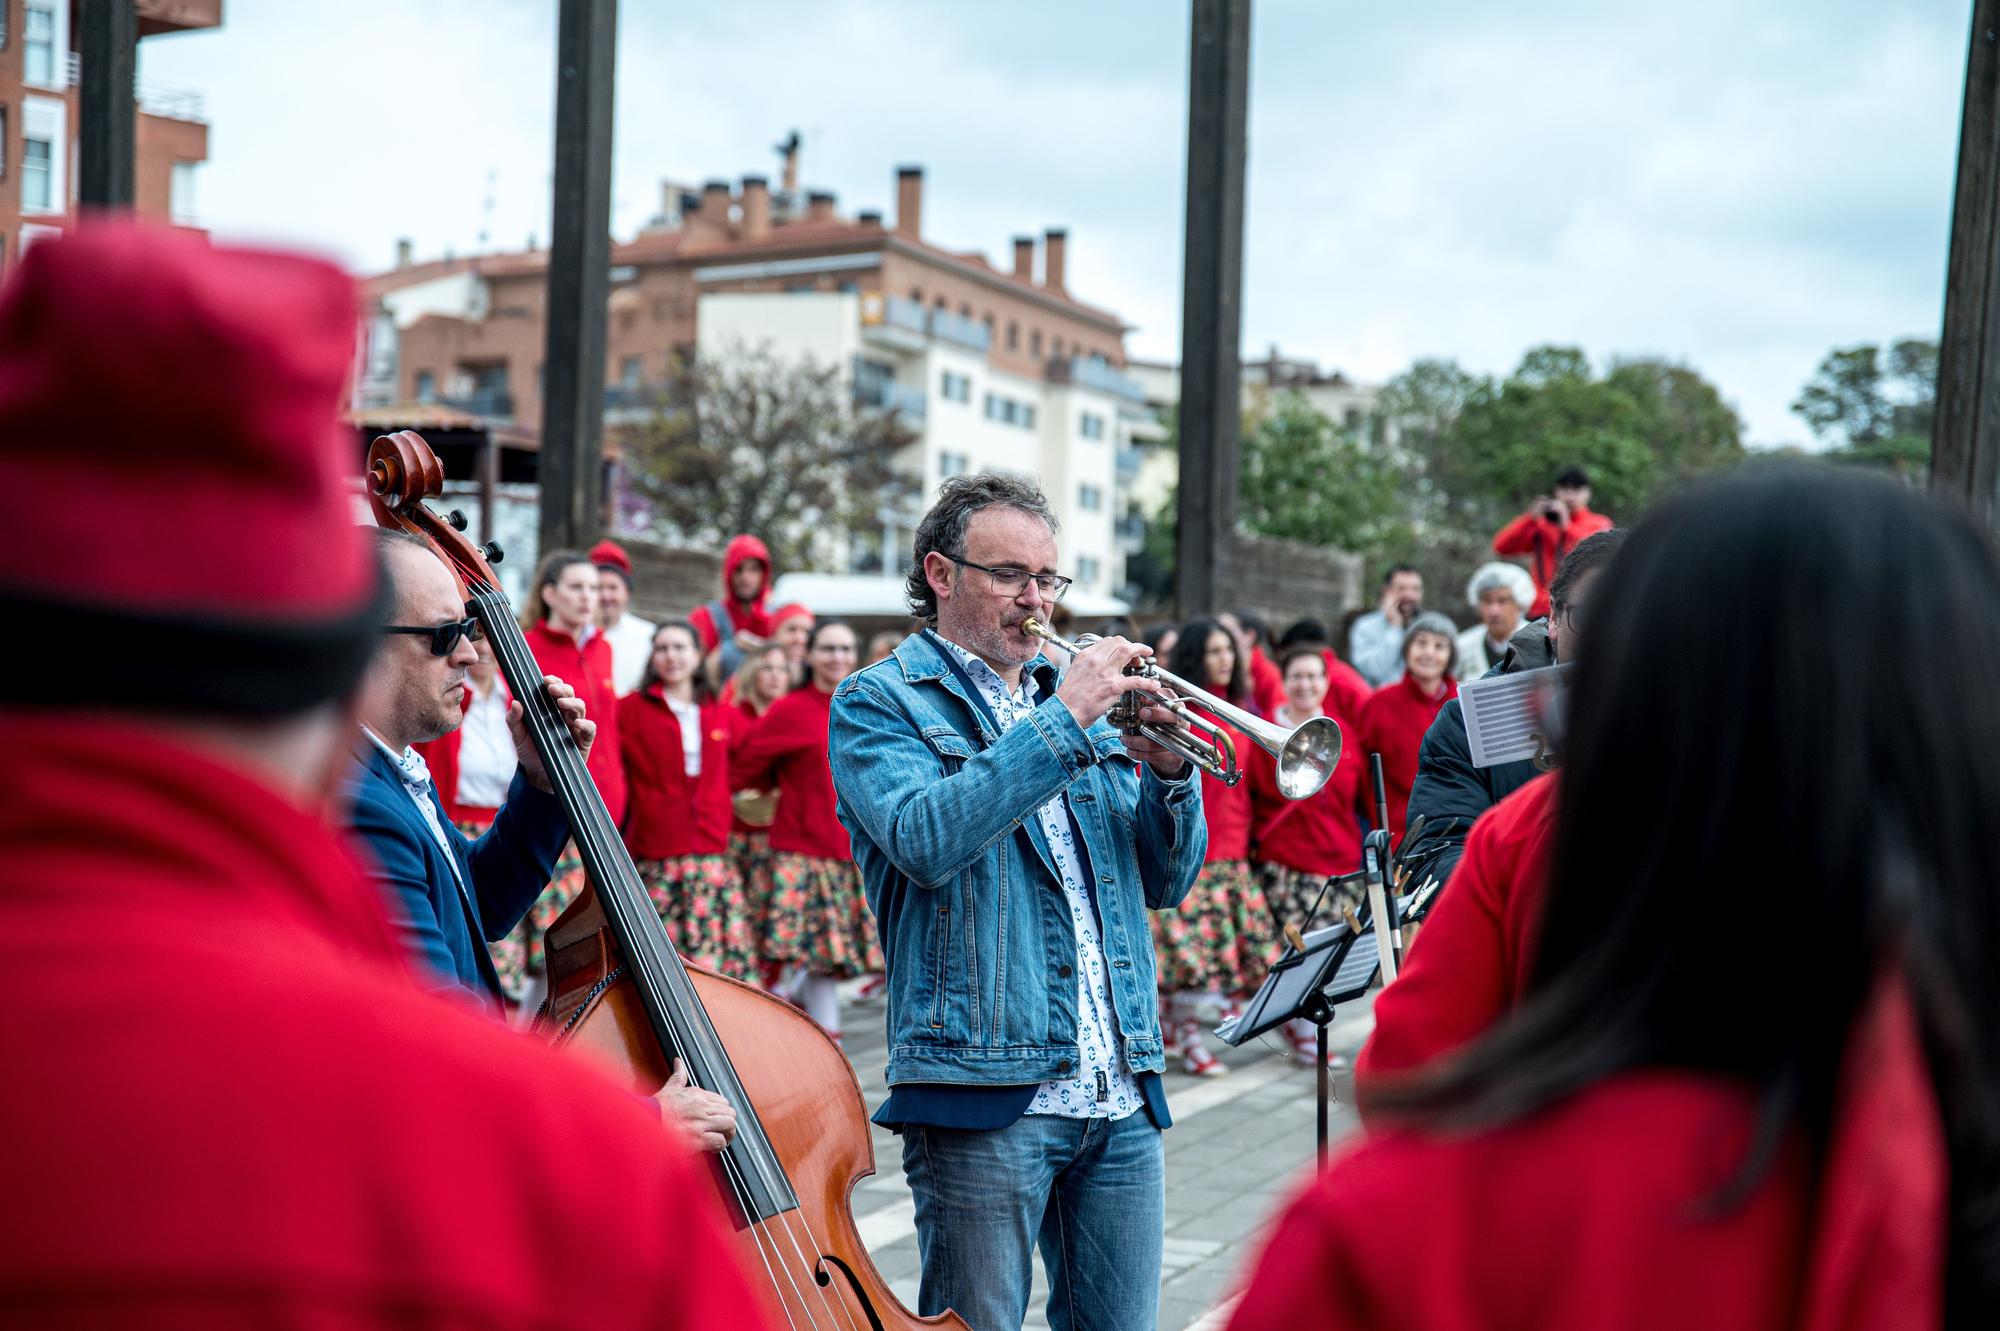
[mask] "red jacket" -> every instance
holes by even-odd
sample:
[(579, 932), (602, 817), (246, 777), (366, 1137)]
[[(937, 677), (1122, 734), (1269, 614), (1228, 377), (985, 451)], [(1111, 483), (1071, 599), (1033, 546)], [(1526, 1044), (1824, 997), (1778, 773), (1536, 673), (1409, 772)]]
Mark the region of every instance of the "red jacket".
[[(735, 630), (748, 632), (767, 639), (775, 629), (765, 605), (772, 581), (770, 556), (764, 543), (754, 535), (740, 534), (731, 539), (726, 548), (723, 564), (721, 600), (725, 603)], [(750, 558), (762, 561), (766, 575), (755, 597), (747, 602), (736, 600), (732, 588), (733, 574), (738, 566)], [(720, 634), (708, 604), (702, 604), (687, 617), (700, 637), (704, 653), (713, 652), (720, 643)]]
[(1561, 525), (1532, 511), (1523, 514), (1498, 532), (1491, 543), (1495, 552), (1504, 555), (1531, 554), (1530, 572), (1536, 588), (1536, 598), (1527, 615), (1531, 619), (1547, 616), (1550, 609), (1547, 588), (1566, 554), (1586, 537), (1613, 528), (1611, 518), (1580, 506), (1570, 512), (1567, 525)]
[[(1252, 754), (1262, 752), (1250, 740), (1232, 727), (1223, 726), (1235, 742), (1238, 761), (1244, 772), (1243, 779), (1234, 789), (1204, 771), (1200, 773), (1203, 817), (1209, 834), (1204, 863), (1248, 860), (1252, 819), (1249, 774)], [(1204, 720), (1223, 725), (1204, 710), (1199, 713)]]
[(835, 795), (828, 757), (831, 695), (810, 683), (777, 700), (736, 747), (731, 762), (732, 788), (778, 789), (776, 817), (769, 830), (771, 849), (830, 859), (851, 861), (851, 840), (835, 813)]
[(413, 987), (382, 901), (329, 825), (201, 750), (140, 725), (64, 712), (0, 718), (1, 961), (11, 989), (0, 1052), (12, 1080), (0, 1104), (12, 1204), (0, 1208), (0, 1325), (37, 1327), (262, 1328), (768, 1327), (752, 1298), (705, 1169), (696, 1168), (647, 1105), (589, 1065), (489, 1022), (467, 1005)]
[[(1365, 765), (1369, 754), (1380, 752), (1383, 760), (1391, 834), (1400, 842), (1404, 829), (1406, 811), (1423, 737), (1445, 702), (1457, 694), (1457, 682), (1446, 675), (1441, 692), (1434, 697), (1426, 696), (1414, 681), (1406, 675), (1376, 691), (1363, 709), (1357, 723), (1358, 754)], [(1360, 809), (1372, 820), (1375, 812), (1372, 782), (1364, 776), (1359, 782)]]
[(1475, 822), (1448, 885), (1426, 919), (1395, 981), (1376, 996), (1374, 1029), (1355, 1065), (1356, 1086), (1361, 1092), (1378, 1076), (1413, 1068), (1465, 1044), (1498, 1022), (1517, 1002), (1525, 987), (1536, 925), (1545, 889), (1557, 804), (1558, 781), (1535, 778), (1497, 804)]
[(1328, 691), (1323, 705), (1325, 712), (1340, 723), (1350, 744), (1353, 740), (1353, 731), (1373, 690), (1357, 669), (1339, 658), (1330, 647), (1324, 654), (1329, 682)]
[(663, 686), (657, 684), (622, 697), (618, 704), (618, 732), (630, 796), (623, 838), (634, 859), (655, 859), (726, 852), (732, 815), (729, 753), (733, 708), (714, 701), (701, 707), (701, 771), (692, 781), (686, 776), (681, 721), (665, 700)]
[(1282, 672), (1260, 646), (1253, 646), (1249, 662), (1248, 671), (1253, 700), (1257, 711), (1267, 720), (1285, 700)]
[(1306, 800), (1289, 800), (1278, 792), (1276, 759), (1260, 747), (1253, 746), (1246, 781), (1252, 803), (1254, 859), (1323, 876), (1350, 872), (1360, 866), (1361, 832), (1357, 814), (1357, 786), (1362, 765), (1353, 749), (1344, 745), (1342, 756), (1325, 788)]
[(614, 823), (623, 823), (628, 795), (617, 725), (618, 712), (610, 642), (601, 632), (593, 632), (580, 649), (573, 637), (553, 628), (546, 619), (527, 631), (525, 636), (536, 663), (545, 674), (553, 674), (570, 685), (585, 704), (587, 718), (596, 722), (597, 730), (586, 765)]

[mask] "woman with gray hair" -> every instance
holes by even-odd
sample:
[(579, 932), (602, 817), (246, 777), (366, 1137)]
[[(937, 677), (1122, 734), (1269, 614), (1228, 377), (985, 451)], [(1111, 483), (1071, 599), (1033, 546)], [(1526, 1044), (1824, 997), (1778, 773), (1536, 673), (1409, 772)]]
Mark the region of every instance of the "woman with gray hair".
[[(1357, 756), (1365, 763), (1372, 753), (1382, 754), (1391, 835), (1400, 841), (1423, 738), (1445, 702), (1457, 695), (1457, 683), (1452, 676), (1456, 626), (1443, 614), (1433, 611), (1420, 614), (1410, 624), (1402, 648), (1403, 675), (1376, 691), (1363, 708), (1357, 726), (1359, 745)], [(1371, 823), (1375, 817), (1374, 793), (1366, 780), (1356, 796)]]
[(1478, 567), (1467, 586), (1467, 602), (1480, 613), (1481, 623), (1457, 635), (1455, 678), (1462, 683), (1482, 676), (1505, 656), (1509, 641), (1525, 621), (1527, 609), (1534, 601), (1534, 583), (1525, 569), (1506, 561), (1492, 561)]

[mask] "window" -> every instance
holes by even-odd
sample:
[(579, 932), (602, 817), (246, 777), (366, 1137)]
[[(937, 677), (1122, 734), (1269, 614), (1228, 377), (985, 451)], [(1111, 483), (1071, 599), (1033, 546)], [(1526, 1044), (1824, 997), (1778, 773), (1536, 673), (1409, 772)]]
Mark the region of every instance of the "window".
[(1029, 342), (1029, 350), (1031, 356), (1038, 358), (1042, 355), (1042, 335), (1039, 329), (1030, 331)]
[(1036, 409), (1031, 405), (1023, 403), (1018, 405), (1018, 423), (1025, 428), (1034, 428), (1036, 415)]
[(1079, 420), (1079, 433), (1082, 438), (1090, 440), (1100, 440), (1104, 438), (1105, 418), (1095, 413), (1083, 412)]
[(940, 395), (947, 400), (959, 402), (970, 402), (970, 376), (947, 370), (942, 373)]
[(1078, 506), (1081, 511), (1094, 513), (1101, 511), (1103, 494), (1101, 488), (1086, 484), (1080, 486), (1078, 492)]
[(924, 293), (920, 287), (911, 287), (910, 296), (911, 301), (918, 304), (922, 304), (924, 297)]
[(200, 163), (193, 161), (174, 161), (171, 166), (170, 181), (170, 214), (174, 222), (181, 224), (192, 224), (197, 214), (196, 197), (197, 171)]
[(415, 383), (415, 397), (418, 402), (431, 402), (436, 399), (434, 372), (426, 370), (417, 372)]
[(1363, 419), (1363, 413), (1358, 407), (1350, 406), (1345, 409), (1343, 421), (1344, 427), (1349, 430), (1357, 430), (1361, 427)]
[(50, 211), (55, 207), (52, 177), (52, 145), (47, 139), (27, 138), (23, 142), (22, 179), (22, 207), (24, 211)]
[[(7, 147), (8, 110), (4, 105), (0, 105), (0, 180), (5, 178), (7, 166)], [(4, 38), (4, 0), (0, 0), (0, 38)], [(0, 40), (0, 46), (4, 46), (4, 40)]]
[(1052, 353), (1055, 358), (1060, 359), (1064, 356), (1064, 340), (1060, 337), (1055, 337), (1052, 343)]
[(24, 14), (24, 53), (23, 82), (44, 87), (58, 87), (57, 78), (58, 18), (54, 0), (28, 0)]
[(984, 414), (986, 418), (996, 420), (1001, 419), (1001, 405), (1003, 400), (989, 391), (984, 397)]
[(1086, 587), (1094, 587), (1098, 579), (1100, 568), (1099, 562), (1096, 558), (1086, 556), (1078, 558), (1077, 565), (1077, 581)]
[(620, 384), (627, 388), (636, 388), (641, 385), (643, 373), (643, 359), (638, 356), (628, 356), (621, 361)]
[(1009, 320), (1006, 329), (1006, 349), (1010, 351), (1018, 350), (1019, 342), (1019, 327), (1017, 321)]
[(939, 470), (941, 479), (969, 473), (970, 469), (970, 461), (968, 456), (962, 453), (943, 452), (939, 454)]

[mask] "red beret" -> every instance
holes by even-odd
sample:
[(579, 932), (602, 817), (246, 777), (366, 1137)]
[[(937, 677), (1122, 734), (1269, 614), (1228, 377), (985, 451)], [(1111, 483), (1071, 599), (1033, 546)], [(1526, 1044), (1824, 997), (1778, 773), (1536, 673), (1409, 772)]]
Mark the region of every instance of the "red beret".
[(619, 544), (604, 538), (591, 548), (588, 556), (593, 565), (618, 571), (629, 582), (632, 576), (632, 565), (627, 553)]
[(352, 281), (330, 264), (287, 254), (211, 247), (204, 239), (145, 225), (107, 219), (34, 245), (0, 293), (0, 521), (10, 552), (0, 569), (0, 607), (76, 633), (62, 671), (44, 672), (37, 696), (275, 713), (310, 706), (351, 688), (373, 647), (384, 590), (367, 537), (355, 522), (359, 450), (337, 417), (353, 354), (356, 308)]

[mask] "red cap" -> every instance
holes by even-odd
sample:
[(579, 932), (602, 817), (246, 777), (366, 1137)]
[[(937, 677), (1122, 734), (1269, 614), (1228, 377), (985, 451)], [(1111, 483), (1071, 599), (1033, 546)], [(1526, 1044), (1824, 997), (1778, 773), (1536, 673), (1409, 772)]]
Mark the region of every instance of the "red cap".
[(588, 557), (592, 564), (601, 568), (610, 568), (620, 573), (629, 583), (632, 576), (632, 565), (628, 554), (620, 545), (608, 539), (602, 539), (590, 549)]
[(98, 220), (34, 245), (0, 293), (0, 529), (7, 532), (8, 557), (0, 567), (0, 612), (36, 615), (41, 626), (87, 634), (33, 697), (279, 712), (311, 705), (351, 688), (373, 647), (383, 588), (354, 504), (360, 450), (337, 416), (352, 358), (356, 308), (352, 281), (328, 263), (280, 253), (214, 248), (203, 239), (131, 222)]
[(774, 630), (779, 624), (796, 617), (802, 617), (810, 621), (815, 619), (813, 612), (800, 603), (787, 603), (772, 611), (769, 617)]

